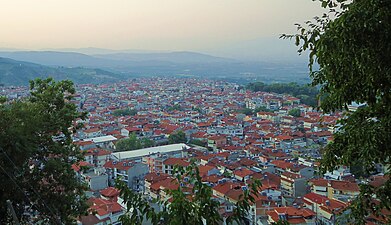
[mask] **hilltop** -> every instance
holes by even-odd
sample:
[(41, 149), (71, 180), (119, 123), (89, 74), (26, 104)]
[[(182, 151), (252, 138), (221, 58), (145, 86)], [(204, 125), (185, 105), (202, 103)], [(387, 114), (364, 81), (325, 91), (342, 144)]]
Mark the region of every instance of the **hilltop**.
[(99, 83), (111, 81), (118, 81), (121, 77), (117, 74), (100, 69), (95, 69), (80, 67), (52, 67), (34, 63), (22, 61), (19, 61), (7, 58), (0, 58), (0, 83), (6, 85), (27, 85), (30, 80), (37, 78), (52, 77), (57, 80), (69, 79), (77, 83)]

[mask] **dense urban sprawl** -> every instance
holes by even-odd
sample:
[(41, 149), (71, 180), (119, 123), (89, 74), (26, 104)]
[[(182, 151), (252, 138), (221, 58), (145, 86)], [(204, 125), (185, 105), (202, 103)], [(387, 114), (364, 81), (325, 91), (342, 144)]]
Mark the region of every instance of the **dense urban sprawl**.
[[(212, 188), (214, 197), (221, 203), (220, 213), (224, 216), (230, 213), (251, 179), (259, 179), (262, 184), (258, 196), (249, 213), (249, 221), (253, 224), (267, 224), (281, 220), (286, 220), (291, 224), (334, 224), (338, 217), (344, 216), (344, 210), (359, 192), (358, 182), (363, 182), (352, 175), (349, 168), (343, 166), (321, 175), (318, 170), (321, 148), (333, 139), (332, 133), (338, 128), (337, 120), (342, 117), (343, 113), (323, 114), (315, 108), (302, 104), (298, 98), (282, 94), (249, 91), (238, 85), (221, 81), (187, 78), (176, 79), (168, 78), (140, 78), (125, 82), (101, 85), (86, 84), (77, 86), (77, 93), (73, 98), (80, 111), (88, 111), (88, 119), (74, 122), (84, 122), (84, 127), (74, 134), (74, 142), (85, 154), (85, 161), (72, 166), (79, 178), (88, 184), (90, 191), (91, 212), (97, 213), (81, 217), (79, 222), (83, 224), (97, 224), (104, 222), (119, 224), (118, 218), (126, 212), (125, 206), (119, 197), (119, 191), (113, 187), (117, 178), (126, 182), (131, 189), (142, 194), (149, 199), (158, 198), (163, 199), (168, 197), (165, 190), (179, 188), (172, 177), (175, 166), (188, 167), (191, 160), (195, 160), (204, 183)], [(28, 91), (27, 87), (1, 87), (2, 95), (6, 95), (9, 100), (27, 96)], [(378, 186), (384, 182), (383, 168), (378, 167), (378, 175), (372, 176), (368, 182)], [(373, 221), (382, 219), (373, 215)], [(80, 168), (89, 167), (87, 171)]]

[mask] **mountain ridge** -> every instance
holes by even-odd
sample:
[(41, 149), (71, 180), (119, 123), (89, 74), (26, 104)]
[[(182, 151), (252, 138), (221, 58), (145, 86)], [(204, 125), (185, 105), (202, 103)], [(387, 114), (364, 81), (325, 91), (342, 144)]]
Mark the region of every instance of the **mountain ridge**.
[(52, 77), (57, 80), (69, 79), (77, 83), (100, 83), (112, 81), (117, 81), (123, 79), (120, 75), (107, 71), (100, 69), (95, 69), (79, 67), (52, 67), (25, 61), (20, 61), (8, 58), (0, 57), (0, 83), (6, 85), (27, 85), (29, 81), (33, 79), (38, 78)]

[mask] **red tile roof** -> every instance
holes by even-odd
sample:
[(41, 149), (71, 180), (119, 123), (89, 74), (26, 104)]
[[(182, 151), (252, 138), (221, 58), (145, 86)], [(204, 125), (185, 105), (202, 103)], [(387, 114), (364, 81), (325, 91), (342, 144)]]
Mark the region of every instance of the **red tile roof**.
[(212, 188), (214, 190), (219, 193), (223, 194), (224, 195), (230, 190), (236, 187), (239, 187), (239, 189), (242, 185), (238, 183), (228, 182), (220, 184), (219, 184)]
[(119, 161), (109, 160), (103, 166), (104, 168), (108, 168), (112, 169), (116, 168), (118, 170), (127, 170), (133, 167), (134, 162), (130, 160)]
[(274, 160), (270, 162), (273, 164), (277, 167), (285, 170), (289, 168), (293, 167), (293, 163), (287, 162), (283, 160)]
[(169, 158), (163, 161), (164, 166), (165, 165), (178, 165), (184, 167), (186, 167), (190, 165), (190, 162), (183, 160), (185, 159), (179, 158)]
[(72, 167), (73, 170), (77, 172), (79, 172), (80, 171), (82, 167), (91, 167), (95, 166), (87, 162), (83, 161), (81, 161), (81, 162), (73, 164)]
[(312, 218), (317, 214), (311, 210), (307, 209), (300, 209), (293, 207), (276, 207), (278, 208), (274, 208), (274, 210), (270, 211), (267, 212), (267, 215), (271, 217), (271, 218), (274, 222), (278, 222), (280, 220), (279, 215), (283, 214), (284, 216), (285, 214), (288, 223), (291, 224), (302, 224), (306, 223), (306, 218)]
[(239, 177), (243, 178), (247, 176), (249, 176), (255, 173), (256, 172), (254, 172), (250, 170), (245, 168), (241, 168), (241, 169), (236, 170), (232, 173), (235, 173), (233, 174)]
[(99, 216), (102, 216), (106, 215), (110, 213), (114, 213), (122, 211), (122, 209), (121, 205), (116, 202), (99, 198), (91, 198), (90, 201), (92, 201), (93, 205), (90, 207), (90, 211), (96, 212)]
[(112, 198), (110, 197), (115, 197), (119, 196), (120, 192), (119, 190), (113, 187), (109, 187), (100, 191), (100, 194), (106, 197)]
[(170, 175), (163, 173), (151, 172), (153, 173), (150, 173), (146, 174), (144, 178), (146, 182), (154, 183), (167, 178)]
[(359, 188), (358, 184), (354, 182), (344, 181), (331, 180), (330, 182), (330, 186), (335, 189), (345, 191), (355, 192), (359, 192)]
[(312, 192), (303, 196), (303, 199), (306, 204), (310, 204), (311, 205), (315, 203), (322, 206), (321, 207), (322, 209), (328, 212), (339, 212), (343, 209), (347, 207), (347, 204), (343, 202), (334, 199), (330, 199), (324, 196)]
[(313, 179), (308, 182), (312, 183), (312, 185), (317, 186), (323, 187), (327, 187), (328, 185), (328, 180), (320, 178), (321, 179)]

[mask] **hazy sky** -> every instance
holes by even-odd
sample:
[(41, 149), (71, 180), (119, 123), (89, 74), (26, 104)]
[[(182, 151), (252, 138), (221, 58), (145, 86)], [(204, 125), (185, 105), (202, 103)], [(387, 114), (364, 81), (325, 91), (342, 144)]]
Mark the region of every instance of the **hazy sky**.
[(207, 51), (217, 51), (233, 45), (267, 39), (277, 39), (281, 33), (290, 33), (295, 31), (294, 23), (306, 21), (316, 15), (321, 11), (318, 3), (311, 0), (2, 0), (0, 10), (0, 48), (18, 48), (29, 49), (94, 47), (116, 49), (178, 50)]

